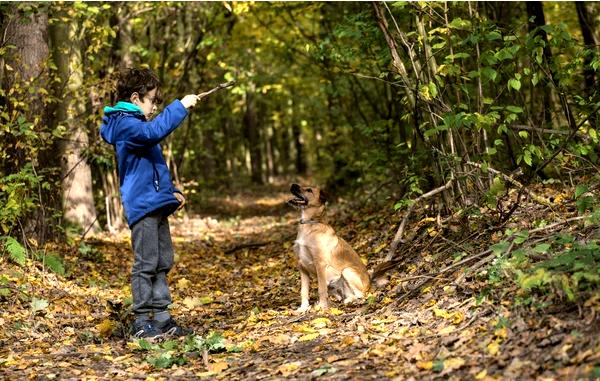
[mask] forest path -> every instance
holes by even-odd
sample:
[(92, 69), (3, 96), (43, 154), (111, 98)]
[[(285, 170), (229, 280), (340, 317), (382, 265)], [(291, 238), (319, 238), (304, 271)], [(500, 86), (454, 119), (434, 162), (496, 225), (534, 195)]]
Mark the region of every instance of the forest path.
[[(410, 287), (411, 281), (400, 283), (400, 277), (419, 275), (419, 266), (408, 266), (405, 274), (395, 273), (387, 287), (375, 290), (362, 305), (336, 307), (327, 312), (313, 311), (298, 316), (294, 311), (299, 306), (299, 276), (292, 247), (299, 215), (284, 203), (290, 197), (284, 186), (264, 192), (253, 191), (207, 200), (206, 209), (210, 217), (172, 218), (171, 229), (176, 252), (176, 265), (169, 277), (174, 301), (173, 314), (180, 323), (196, 330), (196, 340), (171, 341), (152, 346), (128, 342), (123, 338), (130, 316), (121, 303), (130, 297), (128, 281), (132, 258), (128, 231), (116, 237), (99, 236), (89, 242), (89, 251), (66, 253), (67, 277), (60, 277), (32, 265), (27, 275), (9, 266), (5, 272), (9, 289), (19, 293), (15, 300), (4, 300), (0, 312), (0, 379), (73, 380), (90, 379), (163, 379), (167, 380), (212, 379), (232, 380), (279, 379), (333, 379), (337, 380), (394, 379), (564, 380), (588, 375), (599, 359), (598, 318), (578, 316), (577, 310), (545, 315), (525, 310), (516, 313), (510, 299), (497, 305), (484, 301), (478, 304), (479, 284), (474, 281), (458, 289), (450, 279), (423, 289), (415, 296), (396, 306), (397, 294)], [(386, 233), (380, 227), (395, 228), (382, 212), (361, 218), (337, 219), (338, 232), (363, 254), (377, 252)], [(313, 286), (311, 302), (317, 295)]]

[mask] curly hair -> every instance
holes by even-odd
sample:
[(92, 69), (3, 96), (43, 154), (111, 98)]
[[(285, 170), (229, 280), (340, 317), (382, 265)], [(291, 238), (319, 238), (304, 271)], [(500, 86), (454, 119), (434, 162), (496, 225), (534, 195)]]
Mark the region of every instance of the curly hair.
[(145, 95), (152, 90), (156, 88), (157, 90), (156, 103), (161, 103), (162, 101), (160, 91), (161, 84), (159, 79), (156, 74), (147, 68), (128, 68), (119, 74), (117, 85), (117, 101), (129, 101), (131, 96), (134, 92), (138, 93), (141, 100), (143, 100)]

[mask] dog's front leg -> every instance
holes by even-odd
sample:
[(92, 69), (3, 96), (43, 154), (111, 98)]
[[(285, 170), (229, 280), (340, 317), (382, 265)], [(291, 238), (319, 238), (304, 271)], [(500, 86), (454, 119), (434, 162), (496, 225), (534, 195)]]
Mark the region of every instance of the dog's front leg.
[(305, 312), (310, 309), (309, 299), (310, 283), (310, 277), (308, 273), (300, 266), (301, 286), (301, 305), (296, 311), (300, 313)]
[(324, 310), (328, 309), (329, 305), (328, 300), (328, 285), (326, 273), (326, 264), (322, 263), (316, 263), (316, 269), (318, 285), (319, 303), (319, 307)]

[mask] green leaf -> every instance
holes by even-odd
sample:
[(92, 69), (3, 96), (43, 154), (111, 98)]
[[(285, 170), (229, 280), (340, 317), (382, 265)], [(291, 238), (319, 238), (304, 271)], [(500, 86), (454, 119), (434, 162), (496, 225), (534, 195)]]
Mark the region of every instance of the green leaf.
[(436, 97), (438, 93), (437, 88), (435, 84), (436, 83), (430, 82), (428, 85), (429, 90), (429, 94), (430, 94), (432, 98), (434, 98)]
[(490, 67), (483, 67), (481, 70), (482, 75), (492, 80), (494, 82), (497, 77), (497, 71), (493, 69)]
[(532, 166), (532, 159), (531, 152), (529, 151), (524, 151), (523, 158), (523, 159), (527, 165)]
[(437, 373), (441, 372), (444, 368), (444, 361), (439, 359), (434, 361), (433, 360), (432, 371)]
[(512, 88), (517, 91), (519, 91), (521, 87), (521, 83), (520, 80), (516, 79), (510, 79), (508, 82), (508, 88), (509, 90)]
[(35, 297), (33, 297), (30, 303), (31, 310), (32, 314), (36, 314), (37, 312), (45, 310), (49, 305), (48, 301), (44, 299), (39, 299)]
[(540, 244), (534, 247), (533, 250), (534, 252), (541, 253), (546, 253), (550, 249), (551, 245), (546, 243), (542, 244)]
[(7, 237), (2, 237), (5, 239), (4, 248), (8, 253), (11, 260), (19, 265), (24, 266), (26, 262), (27, 257), (25, 248), (15, 239), (9, 236), (5, 236)]
[(209, 352), (219, 352), (225, 350), (225, 342), (224, 338), (221, 333), (216, 332), (212, 332), (206, 337), (205, 342), (206, 348), (207, 348)]
[(517, 244), (521, 244), (525, 242), (528, 239), (529, 235), (529, 231), (527, 230), (516, 232), (514, 242)]
[(551, 279), (551, 275), (543, 269), (537, 269), (534, 274), (526, 275), (521, 278), (519, 282), (521, 287), (525, 289), (530, 289), (542, 286), (549, 283)]
[(510, 106), (506, 106), (506, 109), (511, 112), (514, 113), (522, 113), (523, 111), (523, 109), (521, 107), (509, 105)]
[(499, 256), (503, 254), (508, 250), (509, 244), (507, 241), (502, 241), (498, 243), (491, 246), (490, 248), (496, 256)]
[(580, 184), (576, 186), (575, 195), (575, 199), (577, 199), (583, 194), (587, 193), (589, 189), (587, 185), (583, 184)]
[(56, 273), (62, 276), (66, 275), (65, 274), (65, 270), (62, 259), (59, 257), (55, 255), (50, 254), (44, 256), (43, 259), (44, 264), (51, 270)]

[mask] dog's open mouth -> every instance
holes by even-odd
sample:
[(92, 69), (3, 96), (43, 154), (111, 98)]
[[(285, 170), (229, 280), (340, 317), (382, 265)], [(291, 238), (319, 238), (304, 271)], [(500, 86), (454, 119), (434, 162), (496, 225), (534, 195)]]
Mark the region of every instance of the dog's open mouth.
[(292, 184), (290, 191), (296, 197), (292, 199), (288, 200), (288, 204), (299, 207), (300, 206), (304, 206), (308, 204), (308, 199), (302, 194), (301, 187), (297, 184)]

